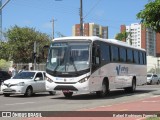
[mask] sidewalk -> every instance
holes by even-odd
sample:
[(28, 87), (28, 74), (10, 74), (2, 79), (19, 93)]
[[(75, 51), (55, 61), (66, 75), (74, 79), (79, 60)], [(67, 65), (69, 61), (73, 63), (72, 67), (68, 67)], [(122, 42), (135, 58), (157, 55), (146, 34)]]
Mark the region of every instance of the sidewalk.
[[(43, 115), (42, 114), (42, 118), (26, 118), (23, 120), (72, 120), (70, 119), (77, 120), (160, 120), (160, 91), (156, 91), (151, 93), (155, 95), (149, 98), (142, 99), (134, 101), (118, 103), (118, 104), (103, 106), (101, 106), (93, 108), (86, 109), (74, 111), (70, 111), (70, 113), (63, 111), (61, 113), (57, 113), (57, 111), (53, 111), (53, 115), (52, 113), (51, 117), (43, 117)], [(57, 117), (53, 116), (55, 115), (59, 117)], [(76, 113), (79, 112), (79, 114)], [(76, 116), (77, 114), (77, 118)], [(56, 113), (58, 114), (55, 114)], [(101, 115), (103, 116), (100, 116)]]

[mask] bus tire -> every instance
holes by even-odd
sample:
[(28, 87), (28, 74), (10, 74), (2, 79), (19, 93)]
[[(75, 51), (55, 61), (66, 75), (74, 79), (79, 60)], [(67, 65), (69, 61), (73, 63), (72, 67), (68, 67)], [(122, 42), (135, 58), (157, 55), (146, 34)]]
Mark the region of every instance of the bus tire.
[(5, 97), (9, 97), (11, 95), (9, 93), (5, 93), (3, 94)]
[(132, 81), (132, 86), (130, 87), (125, 88), (125, 92), (130, 93), (131, 93), (135, 92), (136, 88), (136, 79), (134, 77)]
[(68, 98), (72, 97), (73, 93), (74, 92), (63, 92), (64, 96), (67, 98)]
[(100, 91), (96, 91), (96, 95), (99, 97), (105, 97), (109, 91), (109, 86), (107, 82), (105, 81), (103, 81), (102, 86), (102, 90)]

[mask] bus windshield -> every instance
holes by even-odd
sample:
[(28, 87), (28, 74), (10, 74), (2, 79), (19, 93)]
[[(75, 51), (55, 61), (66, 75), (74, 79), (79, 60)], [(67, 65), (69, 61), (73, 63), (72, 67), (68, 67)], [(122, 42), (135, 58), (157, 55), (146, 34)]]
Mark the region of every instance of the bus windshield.
[(73, 72), (78, 74), (79, 72), (84, 70), (89, 69), (90, 57), (90, 43), (88, 42), (53, 42), (50, 47), (49, 54), (47, 62), (47, 70), (55, 72), (67, 73), (72, 72), (73, 74)]

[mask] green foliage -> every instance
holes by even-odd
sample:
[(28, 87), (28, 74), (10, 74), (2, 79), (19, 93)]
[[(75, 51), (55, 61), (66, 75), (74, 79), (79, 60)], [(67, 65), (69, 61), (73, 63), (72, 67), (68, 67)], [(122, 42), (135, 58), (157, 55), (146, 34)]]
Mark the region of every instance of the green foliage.
[[(50, 39), (49, 36), (43, 33), (41, 33), (37, 31), (33, 28), (23, 27), (21, 28), (17, 26), (15, 26), (8, 29), (7, 33), (8, 41), (7, 43), (3, 43), (2, 47), (4, 52), (5, 53), (1, 54), (0, 55), (4, 57), (1, 57), (6, 59), (7, 60), (12, 60), (16, 63), (24, 63), (33, 62), (31, 61), (33, 50), (34, 52), (34, 43), (35, 41), (39, 44), (38, 48), (40, 52), (41, 51), (44, 45), (48, 45), (50, 43)], [(6, 55), (6, 58), (5, 57)]]
[(121, 41), (125, 41), (128, 35), (128, 33), (126, 32), (121, 32), (123, 33), (118, 33), (115, 38), (116, 39)]
[(0, 70), (8, 70), (8, 68), (9, 68), (11, 63), (6, 61), (7, 60), (1, 59), (0, 60)]
[(10, 56), (10, 54), (8, 50), (9, 44), (6, 42), (0, 42), (0, 59), (3, 59), (8, 61)]
[(160, 117), (150, 117), (145, 120), (160, 120)]
[(157, 32), (159, 32), (160, 34), (160, 0), (154, 0), (150, 1), (147, 5), (146, 3), (144, 10), (142, 10), (137, 14), (137, 18), (142, 20), (140, 21), (147, 27), (151, 28)]

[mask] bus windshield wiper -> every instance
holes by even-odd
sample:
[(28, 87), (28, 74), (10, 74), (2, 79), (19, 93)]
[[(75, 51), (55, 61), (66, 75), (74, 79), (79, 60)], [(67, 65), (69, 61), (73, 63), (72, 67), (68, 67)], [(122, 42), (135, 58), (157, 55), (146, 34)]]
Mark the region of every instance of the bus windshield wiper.
[(53, 72), (56, 73), (56, 71), (59, 65), (57, 64)]
[(78, 74), (78, 72), (76, 66), (75, 66), (73, 57), (70, 57), (70, 60), (75, 70), (76, 74)]

